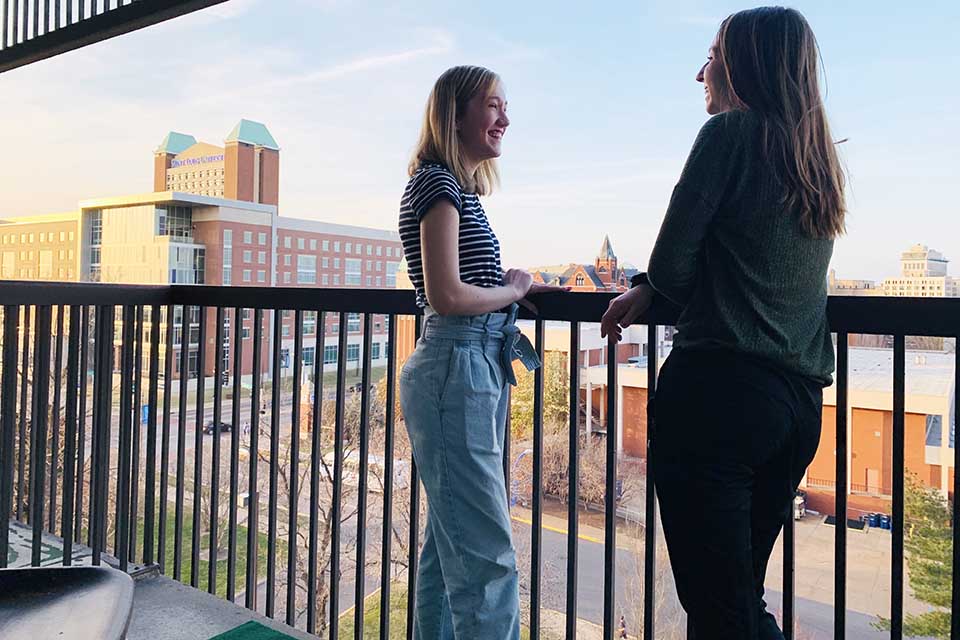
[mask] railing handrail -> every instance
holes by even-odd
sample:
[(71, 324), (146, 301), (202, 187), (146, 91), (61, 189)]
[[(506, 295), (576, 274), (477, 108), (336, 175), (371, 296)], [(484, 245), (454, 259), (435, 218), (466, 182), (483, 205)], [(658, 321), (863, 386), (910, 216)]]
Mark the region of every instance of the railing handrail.
[[(0, 303), (14, 305), (111, 305), (138, 304), (179, 305), (367, 313), (416, 314), (417, 310), (412, 290), (376, 289), (277, 287), (241, 287), (206, 285), (143, 285), (92, 283), (66, 283), (19, 281), (2, 281), (0, 285)], [(930, 298), (830, 296), (826, 308), (832, 332), (895, 335), (953, 337), (960, 334), (960, 298)], [(524, 308), (520, 318), (557, 321), (598, 322), (615, 293), (571, 293), (538, 294), (535, 299), (540, 314), (536, 317)], [(638, 322), (671, 325), (677, 322), (681, 309), (665, 300), (658, 300)]]

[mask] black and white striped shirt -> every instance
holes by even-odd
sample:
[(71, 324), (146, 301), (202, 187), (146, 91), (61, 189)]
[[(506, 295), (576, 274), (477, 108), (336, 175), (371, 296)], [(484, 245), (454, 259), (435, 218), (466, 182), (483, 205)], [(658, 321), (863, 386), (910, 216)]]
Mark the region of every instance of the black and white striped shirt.
[(399, 220), (399, 231), (407, 263), (408, 275), (416, 290), (418, 306), (423, 307), (428, 305), (425, 294), (422, 259), (420, 243), (420, 223), (423, 217), (438, 200), (445, 199), (452, 203), (460, 214), (459, 233), (459, 273), (462, 282), (482, 287), (494, 287), (502, 285), (502, 274), (499, 242), (490, 226), (477, 194), (464, 192), (454, 175), (442, 165), (434, 163), (424, 163), (409, 180), (401, 200)]

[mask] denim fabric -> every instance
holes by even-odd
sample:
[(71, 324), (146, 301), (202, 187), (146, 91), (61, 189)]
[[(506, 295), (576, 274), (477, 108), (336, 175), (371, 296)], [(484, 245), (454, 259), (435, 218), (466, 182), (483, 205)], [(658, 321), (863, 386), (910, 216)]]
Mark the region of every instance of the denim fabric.
[(665, 537), (679, 597), (692, 622), (695, 640), (781, 640), (785, 637), (764, 602), (764, 580), (769, 558), (783, 524), (791, 516), (794, 493), (818, 446), (821, 425), (822, 391), (820, 382), (782, 371), (732, 351), (673, 351), (662, 368), (654, 401), (653, 469)]
[(427, 309), (422, 337), (400, 373), (400, 401), (413, 452), (428, 499), (426, 534), (419, 565), (414, 638), (418, 640), (515, 640), (519, 638), (519, 607), (518, 578), (503, 468), (503, 449), (513, 346), (515, 342), (515, 312), (462, 317), (443, 317)]

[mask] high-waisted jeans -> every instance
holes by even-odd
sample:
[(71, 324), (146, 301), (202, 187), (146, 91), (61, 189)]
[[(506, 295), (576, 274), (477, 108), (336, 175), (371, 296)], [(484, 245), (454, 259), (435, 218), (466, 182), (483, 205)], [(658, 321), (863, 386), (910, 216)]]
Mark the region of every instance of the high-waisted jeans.
[(516, 640), (520, 636), (518, 578), (503, 468), (503, 453), (509, 384), (515, 382), (511, 361), (519, 355), (518, 346), (530, 347), (515, 325), (516, 304), (509, 313), (492, 313), (475, 316), (441, 316), (427, 308), (422, 337), (400, 373), (400, 401), (415, 460), (427, 495), (428, 509), (424, 546), (421, 553), (416, 594), (415, 639), (420, 640)]

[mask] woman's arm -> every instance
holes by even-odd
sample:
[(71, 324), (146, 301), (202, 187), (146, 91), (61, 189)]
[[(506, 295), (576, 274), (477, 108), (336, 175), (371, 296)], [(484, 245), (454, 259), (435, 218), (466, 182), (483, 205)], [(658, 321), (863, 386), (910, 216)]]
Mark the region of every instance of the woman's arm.
[(523, 270), (513, 269), (506, 272), (502, 286), (485, 288), (464, 283), (460, 280), (459, 265), (459, 214), (453, 204), (445, 199), (436, 201), (421, 218), (420, 229), (425, 292), (429, 304), (439, 315), (476, 315), (496, 311), (525, 297), (532, 283), (532, 276)]

